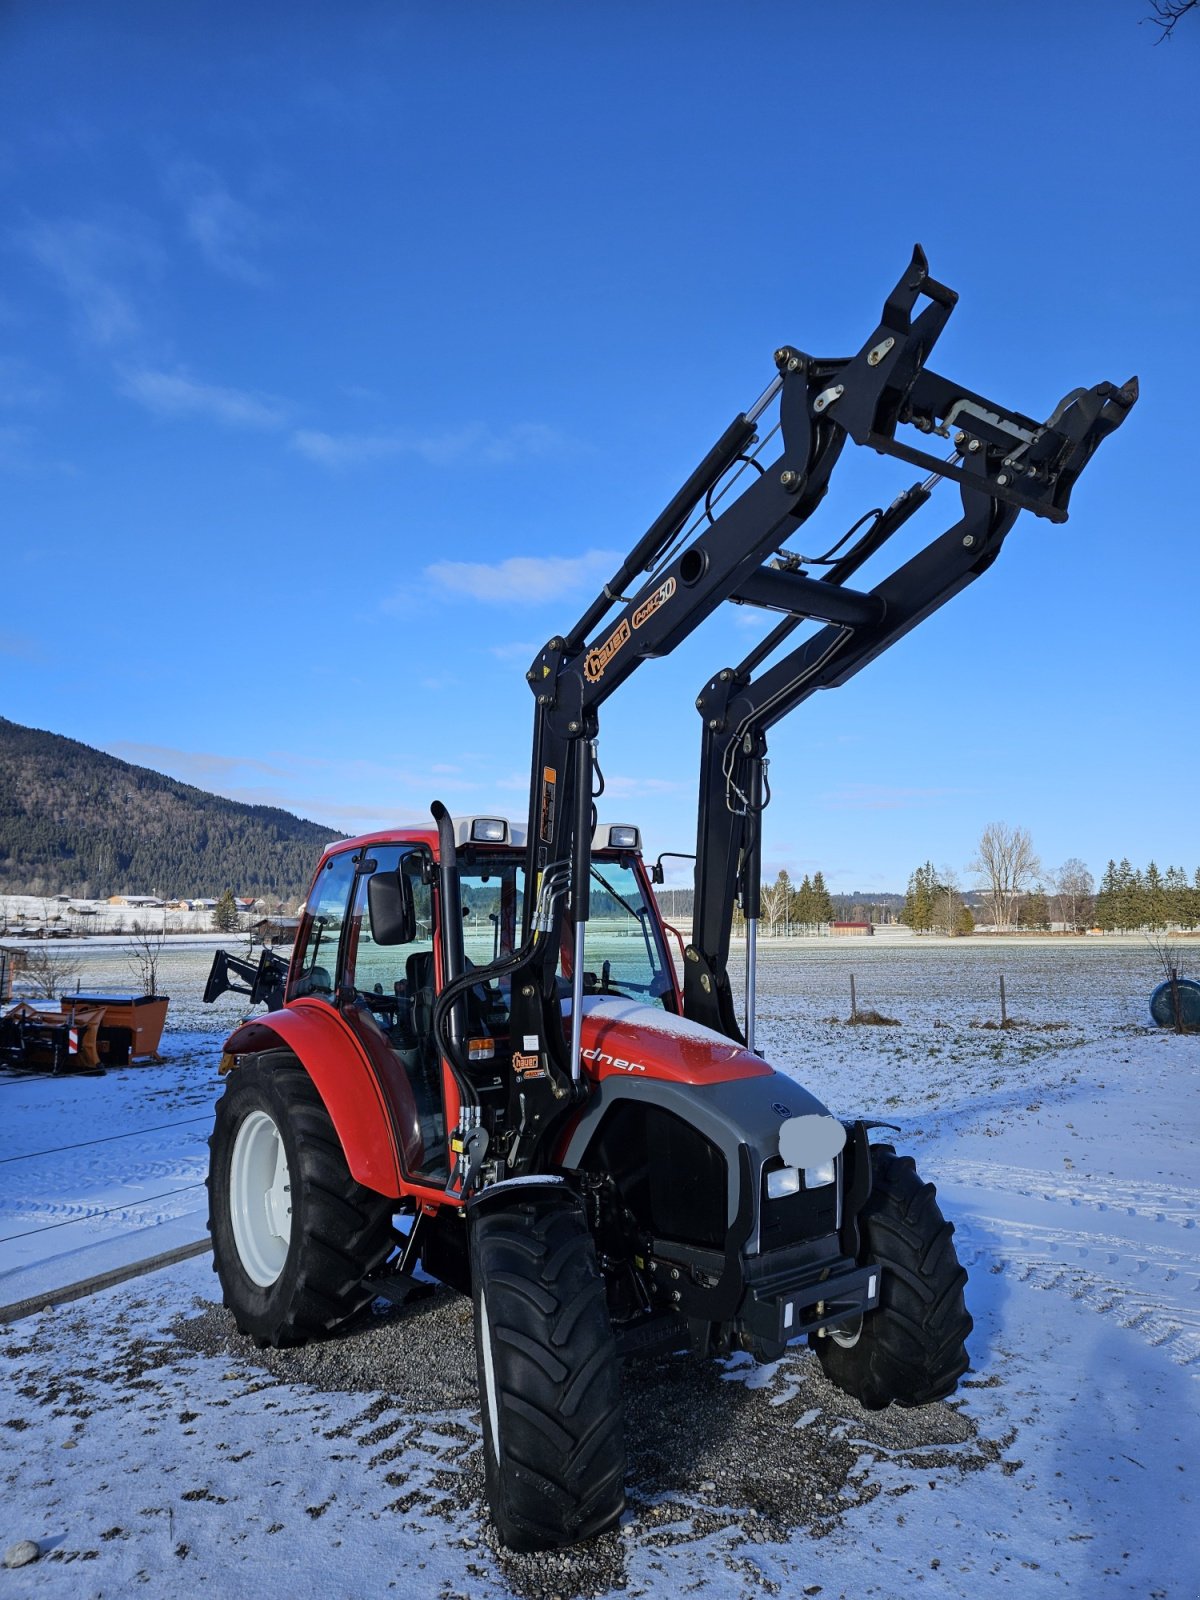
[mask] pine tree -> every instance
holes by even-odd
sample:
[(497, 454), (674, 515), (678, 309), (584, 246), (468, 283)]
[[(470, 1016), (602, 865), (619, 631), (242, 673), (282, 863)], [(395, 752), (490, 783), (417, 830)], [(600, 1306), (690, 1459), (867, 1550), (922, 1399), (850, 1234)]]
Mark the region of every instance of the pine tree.
[(1166, 898), (1163, 881), (1155, 862), (1152, 860), (1147, 867), (1143, 883), (1142, 921), (1138, 924), (1156, 931), (1163, 928), (1167, 920), (1166, 909)]
[(1127, 931), (1140, 925), (1141, 873), (1135, 873), (1128, 858), (1123, 858), (1116, 869), (1115, 926), (1118, 931)]
[(1018, 925), (1029, 930), (1042, 931), (1048, 930), (1050, 925), (1049, 902), (1043, 887), (1039, 882), (1022, 900), (1018, 913)]
[(910, 877), (904, 908), (900, 915), (900, 920), (912, 928), (914, 932), (924, 932), (932, 930), (936, 909), (935, 901), (938, 889), (937, 875), (931, 860), (922, 865)]
[(1096, 925), (1106, 932), (1113, 931), (1117, 925), (1116, 921), (1118, 906), (1117, 868), (1114, 860), (1110, 858), (1107, 864), (1096, 899), (1094, 913)]
[(813, 921), (817, 924), (828, 924), (834, 920), (834, 911), (832, 899), (821, 872), (817, 871), (813, 874), (812, 885), (813, 907)]
[(810, 926), (813, 920), (812, 893), (812, 885), (809, 877), (806, 873), (794, 895), (792, 905), (792, 916), (798, 925), (806, 928)]
[(1164, 876), (1165, 918), (1168, 925), (1183, 928), (1188, 926), (1188, 917), (1190, 909), (1190, 887), (1186, 873), (1181, 867), (1169, 866)]
[(223, 933), (236, 932), (239, 926), (239, 913), (231, 889), (227, 888), (220, 897), (212, 913), (212, 924), (214, 931)]

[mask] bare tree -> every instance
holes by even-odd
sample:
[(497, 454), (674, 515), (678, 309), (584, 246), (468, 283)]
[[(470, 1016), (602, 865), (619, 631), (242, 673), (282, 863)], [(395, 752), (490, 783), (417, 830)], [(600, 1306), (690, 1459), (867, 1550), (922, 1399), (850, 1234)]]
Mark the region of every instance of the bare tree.
[(1065, 924), (1072, 932), (1078, 932), (1085, 923), (1090, 922), (1094, 900), (1094, 878), (1084, 862), (1078, 858), (1069, 858), (1057, 871), (1049, 874), (1054, 893), (1054, 906), (1057, 920)]
[(933, 926), (936, 931), (952, 936), (958, 931), (963, 904), (961, 889), (956, 872), (947, 864), (938, 871), (936, 888), (933, 896), (932, 917)]
[(126, 947), (128, 968), (140, 984), (142, 994), (152, 996), (158, 993), (157, 980), (159, 963), (166, 940), (165, 929), (152, 930), (135, 920), (133, 924), (133, 934)]
[(1181, 1034), (1190, 1030), (1184, 1019), (1184, 1005), (1179, 983), (1186, 962), (1190, 958), (1194, 964), (1196, 952), (1177, 945), (1169, 944), (1165, 935), (1156, 933), (1145, 933), (1144, 937), (1148, 946), (1171, 988), (1174, 1032)]
[(1040, 872), (1040, 863), (1027, 830), (1000, 822), (988, 824), (979, 841), (976, 858), (970, 863), (970, 870), (980, 875), (982, 891), (988, 903), (994, 925), (1001, 930), (1010, 930), (1015, 923), (1017, 902), (1024, 889)]
[(69, 956), (58, 955), (45, 944), (29, 946), (20, 952), (23, 959), (17, 974), (37, 998), (53, 998), (57, 992), (66, 989), (81, 971), (81, 962)]
[(786, 870), (781, 870), (775, 882), (771, 884), (762, 884), (760, 895), (762, 917), (773, 931), (777, 931), (779, 924), (785, 920), (792, 891), (790, 880)]
[(1156, 45), (1171, 37), (1178, 22), (1189, 12), (1195, 9), (1200, 0), (1150, 0), (1150, 10), (1148, 15), (1140, 20), (1151, 23), (1159, 29), (1159, 37), (1155, 41)]

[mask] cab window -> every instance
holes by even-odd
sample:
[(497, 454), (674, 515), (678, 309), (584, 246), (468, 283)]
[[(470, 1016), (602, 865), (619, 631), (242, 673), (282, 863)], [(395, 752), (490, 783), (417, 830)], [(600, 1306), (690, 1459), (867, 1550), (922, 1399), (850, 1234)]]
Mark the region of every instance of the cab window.
[(590, 917), (585, 930), (584, 992), (620, 995), (673, 1009), (673, 986), (654, 911), (647, 904), (633, 866), (620, 860), (596, 859), (591, 870)]
[(295, 954), (290, 995), (293, 999), (308, 995), (333, 1003), (336, 980), (339, 949), (355, 875), (355, 864), (352, 851), (330, 857), (320, 870), (308, 897), (303, 945)]

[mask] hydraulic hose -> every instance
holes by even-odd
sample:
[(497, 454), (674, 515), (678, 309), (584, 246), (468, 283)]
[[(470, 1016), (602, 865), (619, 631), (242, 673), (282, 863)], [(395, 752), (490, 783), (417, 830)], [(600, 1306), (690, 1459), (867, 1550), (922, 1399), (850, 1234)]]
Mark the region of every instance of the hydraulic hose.
[(565, 869), (545, 873), (530, 936), (521, 948), (486, 965), (466, 970), (462, 941), (457, 851), (452, 816), (441, 802), (434, 802), (431, 809), (439, 831), (439, 881), (443, 924), (448, 934), (444, 946), (446, 957), (446, 981), (433, 1006), (432, 1023), (434, 1037), (446, 1057), (457, 1084), (463, 1104), (475, 1106), (479, 1103), (462, 1046), (463, 1036), (460, 1001), (471, 987), (500, 979), (533, 959), (551, 928), (554, 901), (565, 892)]

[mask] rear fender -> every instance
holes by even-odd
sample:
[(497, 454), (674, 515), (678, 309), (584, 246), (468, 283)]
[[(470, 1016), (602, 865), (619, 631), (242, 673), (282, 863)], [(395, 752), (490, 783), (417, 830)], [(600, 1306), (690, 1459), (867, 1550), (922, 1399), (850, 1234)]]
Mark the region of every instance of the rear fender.
[(334, 1125), (352, 1176), (363, 1186), (389, 1196), (422, 1193), (421, 1188), (404, 1179), (396, 1135), (382, 1087), (358, 1039), (334, 1009), (320, 1000), (305, 999), (241, 1025), (224, 1044), (226, 1054), (234, 1057), (283, 1047), (293, 1053), (312, 1079)]

